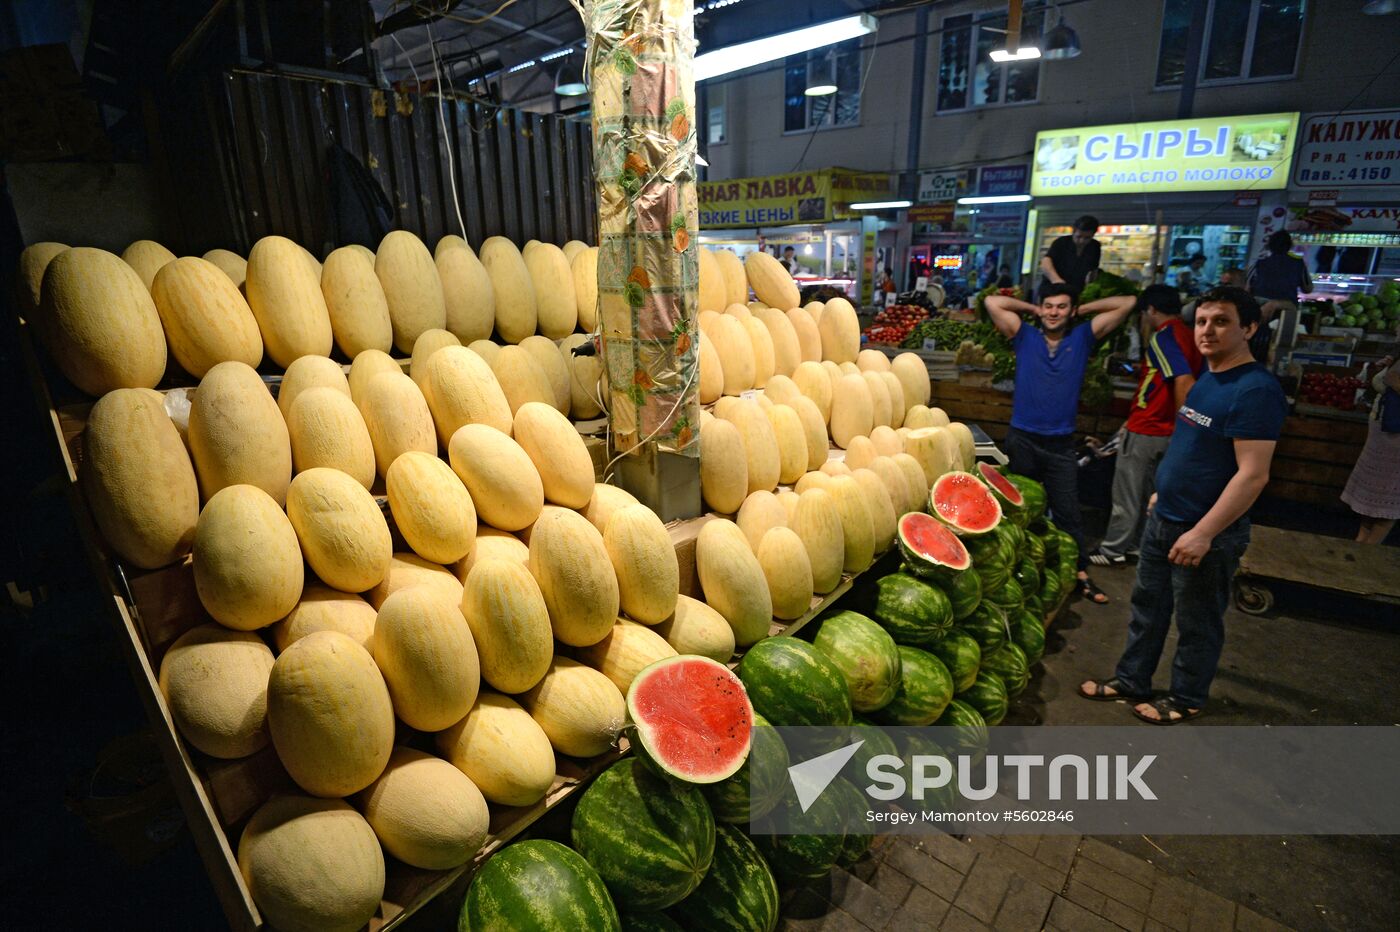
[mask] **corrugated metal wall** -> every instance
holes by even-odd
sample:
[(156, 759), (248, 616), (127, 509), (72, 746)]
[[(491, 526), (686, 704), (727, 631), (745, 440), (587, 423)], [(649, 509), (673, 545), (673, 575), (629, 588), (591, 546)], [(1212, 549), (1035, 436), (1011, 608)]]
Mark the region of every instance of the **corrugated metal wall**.
[[(571, 238), (593, 243), (596, 221), (590, 129), (586, 124), (448, 97), (439, 117), (439, 98), (382, 90), (364, 84), (232, 70), (199, 80), (163, 111), (164, 157), (186, 254), (220, 246), (245, 253), (258, 238), (275, 233), (295, 239), (321, 257), (336, 246), (329, 194), (328, 148), (336, 143), (362, 162), (391, 201), (394, 228), (411, 230), (431, 246), (445, 233), (463, 233), (474, 246), (497, 234), (521, 244), (532, 238), (561, 244)], [(454, 175), (463, 231), (453, 206), (452, 180)]]

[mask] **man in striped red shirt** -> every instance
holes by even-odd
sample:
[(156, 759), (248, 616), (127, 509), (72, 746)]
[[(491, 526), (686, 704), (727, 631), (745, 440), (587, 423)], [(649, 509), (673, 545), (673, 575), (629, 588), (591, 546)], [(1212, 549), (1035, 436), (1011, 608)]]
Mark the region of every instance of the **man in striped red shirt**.
[(1137, 310), (1142, 313), (1152, 333), (1145, 348), (1143, 373), (1120, 444), (1112, 489), (1112, 509), (1109, 525), (1102, 543), (1089, 557), (1091, 563), (1103, 566), (1121, 565), (1136, 554), (1148, 498), (1154, 490), (1154, 474), (1165, 453), (1176, 419), (1176, 414), (1204, 365), (1191, 329), (1181, 318), (1181, 301), (1175, 289), (1165, 285), (1151, 285), (1138, 297)]

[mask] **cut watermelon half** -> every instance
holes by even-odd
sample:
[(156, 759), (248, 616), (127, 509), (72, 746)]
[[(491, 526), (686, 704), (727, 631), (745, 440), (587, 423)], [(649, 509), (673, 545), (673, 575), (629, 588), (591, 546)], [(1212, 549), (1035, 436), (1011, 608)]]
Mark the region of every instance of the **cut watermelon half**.
[(626, 699), (629, 716), (634, 728), (633, 743), (642, 759), (664, 775), (689, 784), (709, 784), (724, 780), (739, 770), (749, 755), (754, 711), (741, 681), (728, 667), (711, 659), (693, 654), (665, 658), (644, 668), (632, 681)]
[(1005, 476), (988, 463), (978, 463), (978, 470), (982, 479), (997, 498), (1003, 508), (1018, 509), (1023, 507), (1025, 500), (1020, 490)]
[(948, 578), (972, 566), (972, 559), (965, 545), (948, 527), (930, 515), (914, 511), (901, 517), (898, 524), (898, 543), (905, 561), (916, 575), (926, 578)]
[(971, 473), (955, 471), (944, 474), (935, 481), (930, 492), (930, 512), (960, 536), (975, 536), (985, 534), (997, 528), (1002, 516), (1000, 504), (987, 485)]

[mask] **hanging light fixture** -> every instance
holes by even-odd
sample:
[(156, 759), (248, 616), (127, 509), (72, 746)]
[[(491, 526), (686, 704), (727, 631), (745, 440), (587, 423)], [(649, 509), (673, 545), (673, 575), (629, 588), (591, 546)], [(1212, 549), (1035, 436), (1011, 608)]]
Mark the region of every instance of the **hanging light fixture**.
[(588, 92), (588, 86), (584, 83), (580, 67), (571, 63), (573, 58), (569, 57), (560, 67), (557, 73), (554, 90), (557, 95), (568, 97), (581, 96)]
[(804, 91), (804, 95), (810, 97), (830, 96), (838, 91), (836, 75), (835, 48), (823, 55), (818, 64), (809, 71), (808, 84)]
[(1058, 23), (1047, 33), (1043, 45), (1042, 57), (1048, 60), (1060, 60), (1076, 58), (1082, 54), (1082, 50), (1077, 32), (1067, 24), (1063, 14), (1056, 4), (1056, 10), (1059, 14)]
[(989, 57), (993, 61), (999, 63), (1038, 59), (1041, 55), (1040, 47), (1033, 45), (1021, 46), (1022, 0), (1009, 0), (1008, 23), (1006, 34), (1006, 44), (1004, 48), (991, 50)]
[(1362, 13), (1369, 15), (1384, 15), (1400, 12), (1400, 0), (1369, 0), (1362, 5)]

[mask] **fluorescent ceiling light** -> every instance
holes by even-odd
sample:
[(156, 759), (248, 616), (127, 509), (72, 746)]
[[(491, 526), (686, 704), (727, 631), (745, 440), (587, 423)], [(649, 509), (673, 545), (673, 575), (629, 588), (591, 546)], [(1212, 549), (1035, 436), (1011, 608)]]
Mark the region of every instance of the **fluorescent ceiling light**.
[(957, 198), (957, 204), (989, 204), (1023, 202), (1031, 201), (1030, 194), (1016, 194), (1014, 195), (988, 196), (970, 196)]
[(1041, 50), (1035, 46), (1021, 46), (1013, 53), (1006, 49), (993, 49), (989, 54), (991, 61), (1001, 63), (1037, 59), (1041, 57)]
[(912, 201), (908, 200), (894, 200), (890, 201), (870, 202), (853, 203), (849, 205), (852, 210), (871, 210), (894, 209), (906, 208), (912, 206)]
[(533, 59), (516, 64), (507, 69), (507, 74), (513, 74), (537, 66), (537, 61)]
[(694, 63), (695, 80), (702, 81), (873, 33), (877, 28), (877, 21), (869, 14), (859, 14), (771, 36), (713, 50), (696, 56)]
[(838, 89), (835, 84), (824, 84), (811, 85), (804, 90), (804, 95), (809, 97), (828, 96), (836, 93)]

